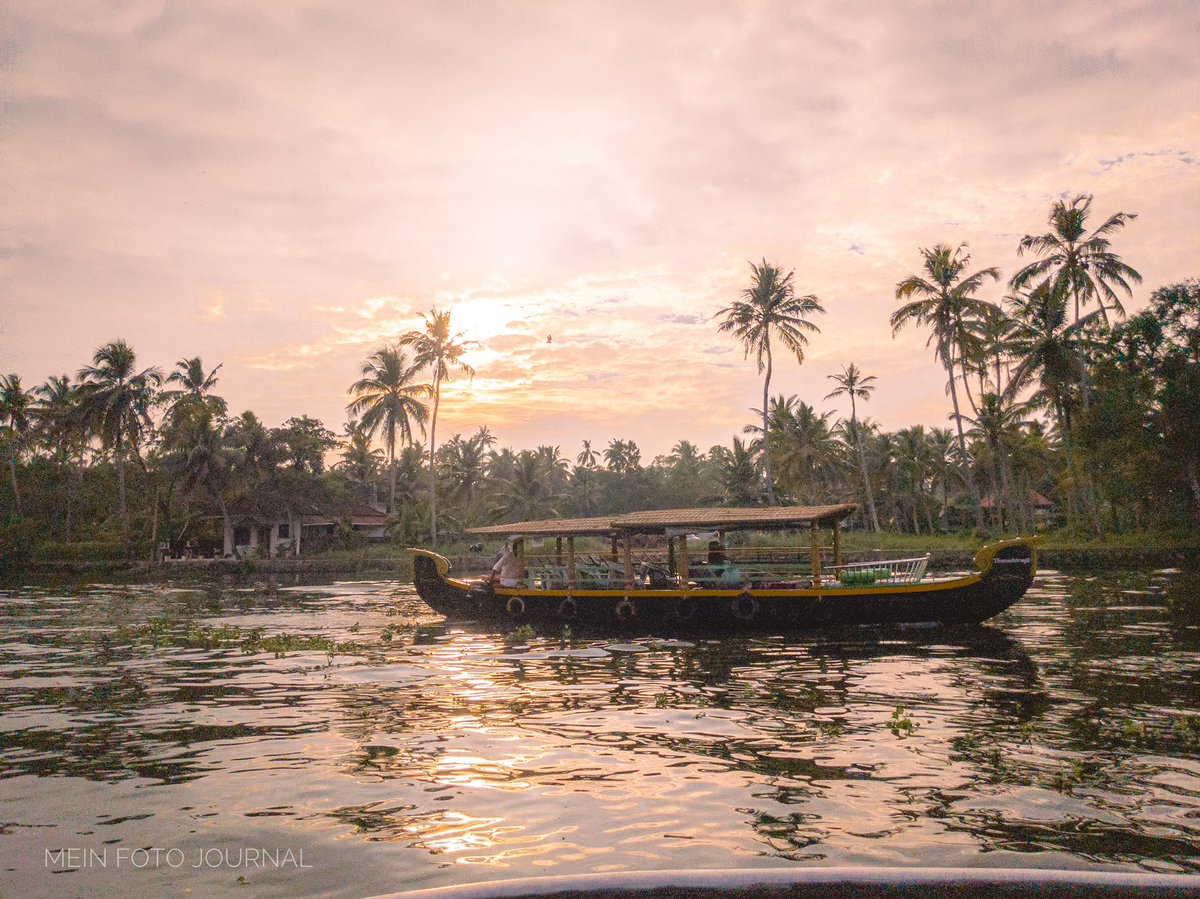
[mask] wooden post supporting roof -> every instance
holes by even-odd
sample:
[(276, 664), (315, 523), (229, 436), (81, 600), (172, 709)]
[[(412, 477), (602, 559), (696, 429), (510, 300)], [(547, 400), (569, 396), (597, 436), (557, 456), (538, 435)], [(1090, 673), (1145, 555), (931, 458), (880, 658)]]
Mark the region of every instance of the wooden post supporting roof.
[(817, 522), (813, 521), (810, 526), (812, 571), (812, 585), (814, 589), (819, 589), (822, 584), (821, 559), (821, 553), (819, 531)]
[(561, 566), (563, 563), (563, 539), (561, 536), (556, 538), (556, 564)]
[(833, 540), (834, 562), (835, 568), (840, 570), (843, 563), (840, 536), (840, 522), (835, 520), (833, 524)]
[(574, 542), (574, 537), (570, 535), (567, 539), (567, 587), (568, 591), (574, 590), (576, 582), (576, 564)]
[(624, 537), (624, 588), (628, 593), (633, 587), (632, 536), (630, 532), (625, 532)]
[(681, 587), (685, 591), (689, 589), (689, 564), (687, 540), (686, 534), (682, 534), (678, 536), (679, 544), (679, 548), (677, 554), (677, 564)]
[(519, 568), (517, 580), (517, 587), (522, 590), (525, 586), (525, 565), (524, 542), (521, 538), (514, 541), (514, 551), (519, 563)]

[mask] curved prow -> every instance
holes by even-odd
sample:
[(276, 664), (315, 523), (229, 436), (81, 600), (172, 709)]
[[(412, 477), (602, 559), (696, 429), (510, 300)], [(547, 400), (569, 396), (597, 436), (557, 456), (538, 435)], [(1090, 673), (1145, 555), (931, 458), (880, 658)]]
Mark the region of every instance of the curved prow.
[(413, 557), (414, 582), (416, 580), (419, 570), (427, 575), (432, 575), (444, 580), (448, 575), (451, 564), (447, 558), (433, 551), (414, 548), (407, 550)]
[(448, 578), (450, 563), (448, 559), (435, 552), (421, 549), (410, 549), (413, 566), (413, 584), (418, 594), (424, 602), (436, 611), (445, 614), (459, 592), (457, 585), (452, 584)]
[(974, 555), (974, 564), (983, 575), (994, 571), (999, 574), (1018, 574), (1031, 580), (1036, 575), (1037, 563), (1036, 545), (1039, 537), (1019, 537), (986, 544)]

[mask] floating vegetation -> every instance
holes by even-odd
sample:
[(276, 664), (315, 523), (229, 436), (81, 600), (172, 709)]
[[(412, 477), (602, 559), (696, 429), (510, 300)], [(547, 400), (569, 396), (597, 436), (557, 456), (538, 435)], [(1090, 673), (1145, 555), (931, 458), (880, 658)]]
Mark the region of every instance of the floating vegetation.
[(525, 644), (537, 637), (536, 632), (531, 626), (526, 624), (519, 627), (505, 635), (504, 641), (509, 647)]
[(1054, 772), (1050, 778), (1049, 785), (1057, 791), (1068, 795), (1072, 793), (1074, 788), (1085, 783), (1093, 774), (1094, 766), (1083, 760), (1073, 760), (1067, 767)]
[(903, 705), (899, 703), (893, 710), (888, 726), (894, 735), (903, 739), (914, 734), (920, 725), (913, 720)]
[(120, 626), (110, 632), (104, 632), (93, 638), (105, 654), (117, 648), (147, 645), (155, 649), (167, 647), (204, 650), (237, 649), (244, 655), (271, 653), (277, 658), (284, 658), (289, 652), (312, 651), (324, 652), (330, 657), (341, 654), (360, 654), (366, 651), (362, 644), (352, 641), (337, 641), (323, 634), (267, 634), (265, 628), (240, 628), (234, 625), (204, 626), (189, 622), (182, 625), (169, 619), (153, 618), (143, 625), (133, 626)]

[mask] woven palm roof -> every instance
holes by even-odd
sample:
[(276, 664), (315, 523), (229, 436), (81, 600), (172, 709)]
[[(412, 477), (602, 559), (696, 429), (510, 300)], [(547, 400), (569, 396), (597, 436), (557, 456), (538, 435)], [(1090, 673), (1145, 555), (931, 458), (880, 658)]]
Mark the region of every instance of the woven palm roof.
[(667, 530), (721, 530), (733, 528), (751, 528), (774, 529), (803, 526), (813, 523), (830, 524), (847, 516), (859, 508), (854, 504), (839, 505), (736, 508), (700, 508), (648, 511), (622, 515), (574, 519), (547, 519), (467, 529), (465, 533), (478, 536), (501, 535), (542, 536), (599, 535), (622, 531), (657, 532)]
[(547, 519), (465, 529), (465, 533), (477, 536), (513, 535), (536, 536), (601, 535), (610, 533), (614, 530), (612, 516), (569, 519)]
[(822, 506), (759, 507), (743, 508), (709, 508), (666, 510), (632, 513), (616, 517), (612, 525), (619, 529), (652, 531), (670, 528), (675, 529), (721, 530), (731, 528), (782, 528), (806, 525), (814, 522), (821, 524), (839, 521), (859, 508), (854, 503)]

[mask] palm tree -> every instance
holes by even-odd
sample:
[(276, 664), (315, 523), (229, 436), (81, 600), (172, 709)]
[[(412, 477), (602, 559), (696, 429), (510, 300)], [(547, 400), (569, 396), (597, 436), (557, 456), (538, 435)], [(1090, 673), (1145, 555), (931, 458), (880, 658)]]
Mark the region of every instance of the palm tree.
[(927, 433), (922, 425), (916, 425), (898, 431), (894, 436), (895, 460), (894, 471), (897, 499), (901, 512), (906, 508), (914, 533), (920, 533), (920, 516), (923, 511), (932, 534), (933, 529), (930, 499), (934, 462)]
[(17, 464), (24, 451), (26, 438), (30, 427), (29, 413), (31, 401), (31, 395), (23, 389), (19, 375), (12, 374), (0, 377), (0, 444), (4, 447), (8, 460), (14, 503), (14, 510), (17, 518), (22, 517), (22, 506), (17, 471)]
[(794, 270), (785, 275), (778, 267), (768, 264), (764, 259), (760, 265), (751, 264), (752, 285), (742, 291), (742, 299), (720, 310), (716, 317), (724, 317), (717, 327), (719, 331), (733, 333), (741, 342), (747, 359), (753, 352), (760, 375), (765, 371), (762, 408), (765, 484), (768, 503), (774, 506), (775, 500), (769, 448), (769, 400), (773, 361), (771, 341), (773, 333), (801, 364), (804, 358), (804, 348), (808, 341), (806, 332), (819, 332), (819, 328), (807, 317), (825, 310), (815, 295), (797, 296), (793, 282)]
[(510, 477), (500, 482), (495, 513), (514, 519), (532, 519), (558, 517), (559, 513), (553, 504), (564, 496), (554, 490), (547, 475), (545, 460), (537, 453), (527, 450), (523, 450), (516, 455), (513, 473)]
[(711, 491), (707, 489), (703, 478), (706, 460), (703, 454), (696, 445), (687, 440), (680, 440), (674, 446), (668, 456), (655, 460), (656, 464), (660, 463), (665, 475), (664, 486), (668, 491), (668, 505), (672, 507), (687, 507), (696, 505), (702, 495)]
[[(164, 392), (163, 398), (167, 400), (175, 400), (182, 396), (190, 396), (201, 399), (207, 396), (215, 386), (218, 380), (217, 373), (224, 364), (219, 364), (209, 372), (205, 372), (202, 361), (199, 357), (181, 360), (176, 363), (176, 370), (166, 377), (166, 384), (179, 384), (181, 389)], [(225, 405), (222, 399), (220, 404)]]
[(634, 441), (613, 438), (603, 453), (608, 469), (620, 475), (626, 475), (640, 468), (641, 454), (640, 449)]
[(344, 426), (344, 436), (341, 460), (335, 467), (341, 469), (353, 480), (363, 484), (371, 483), (374, 492), (373, 480), (385, 457), (384, 450), (371, 447), (371, 434), (355, 419), (350, 419)]
[[(990, 317), (996, 309), (993, 305), (974, 296), (986, 278), (999, 281), (1000, 275), (998, 268), (989, 267), (965, 276), (963, 272), (971, 258), (969, 253), (964, 253), (965, 243), (954, 249), (940, 243), (931, 249), (921, 248), (926, 276), (910, 275), (896, 285), (896, 299), (907, 300), (915, 295), (918, 299), (907, 302), (892, 314), (890, 321), (894, 336), (909, 323), (931, 326), (932, 331), (927, 345), (936, 340), (935, 354), (947, 372), (961, 456), (967, 456), (963, 427), (956, 386), (957, 378), (955, 367), (963, 345), (970, 335), (970, 322)], [(981, 532), (984, 526), (980, 495), (969, 465), (967, 477), (977, 527)]]
[[(941, 496), (941, 506), (939, 516), (944, 530), (948, 527), (949, 474), (954, 468), (954, 456), (956, 449), (955, 435), (947, 428), (932, 427), (929, 432), (927, 443), (932, 463), (937, 470)], [(967, 460), (968, 466), (971, 460)]]
[(534, 452), (542, 466), (552, 491), (557, 494), (562, 494), (566, 489), (569, 478), (570, 464), (568, 460), (561, 455), (560, 446), (540, 445)]
[(877, 534), (881, 532), (874, 500), (873, 491), (868, 474), (865, 451), (859, 430), (856, 409), (856, 400), (860, 398), (867, 401), (875, 388), (872, 382), (876, 380), (875, 376), (864, 376), (854, 363), (850, 363), (841, 374), (828, 375), (827, 378), (834, 380), (839, 386), (825, 396), (825, 400), (844, 395), (849, 397), (851, 404), (851, 427), (853, 431), (867, 500), (870, 525)]
[(128, 540), (129, 528), (126, 500), (125, 464), (129, 452), (140, 461), (139, 445), (142, 437), (151, 427), (150, 412), (163, 379), (160, 370), (154, 367), (136, 371), (136, 354), (124, 340), (117, 340), (100, 347), (93, 356), (93, 364), (79, 370), (79, 411), (90, 432), (99, 437), (103, 449), (113, 452), (118, 481), (118, 509), (123, 539)]
[(1012, 402), (1021, 391), (1031, 384), (1037, 385), (1028, 401), (1031, 405), (1052, 410), (1057, 433), (1062, 442), (1071, 476), (1068, 480), (1068, 509), (1072, 517), (1076, 515), (1081, 492), (1087, 498), (1087, 484), (1072, 446), (1074, 407), (1080, 397), (1087, 404), (1086, 367), (1082, 353), (1082, 335), (1101, 313), (1095, 309), (1073, 323), (1068, 323), (1066, 294), (1063, 287), (1047, 279), (1028, 292), (1016, 291), (1007, 298), (1013, 310), (1014, 327), (1007, 342), (1010, 353), (1018, 360), (1003, 396), (1005, 402)]
[(737, 507), (752, 505), (757, 498), (755, 486), (760, 476), (754, 453), (741, 439), (735, 436), (732, 440), (732, 448), (717, 446), (710, 451), (710, 455), (717, 469), (722, 491), (722, 499), (726, 505)]
[(50, 376), (45, 384), (33, 388), (36, 400), (31, 410), (39, 437), (50, 451), (57, 466), (66, 470), (64, 537), (68, 543), (72, 538), (75, 491), (72, 486), (72, 464), (81, 481), (83, 475), (82, 458), (86, 443), (86, 433), (80, 421), (77, 391), (68, 374), (58, 376)]
[[(817, 413), (815, 409), (795, 396), (782, 396), (771, 398), (769, 443), (772, 457), (779, 459), (778, 480), (804, 502), (820, 502), (833, 491), (840, 464), (840, 449), (828, 422), (831, 413)], [(758, 456), (765, 458), (763, 448), (767, 442), (760, 436), (751, 443), (751, 449), (758, 449)], [(758, 425), (747, 425), (743, 432), (762, 434)]]
[(172, 451), (167, 454), (166, 467), (181, 479), (184, 497), (189, 497), (200, 489), (206, 491), (222, 514), (225, 556), (233, 555), (233, 529), (226, 498), (234, 465), (235, 452), (226, 441), (226, 432), (223, 420), (214, 408), (203, 403), (185, 406), (175, 429)]
[(351, 401), (346, 407), (349, 414), (361, 417), (360, 425), (372, 439), (382, 430), (386, 449), (389, 474), (389, 515), (396, 513), (396, 451), (397, 437), (403, 443), (411, 444), (413, 439), (412, 425), (416, 423), (424, 434), (424, 424), (428, 418), (428, 410), (418, 397), (431, 395), (431, 385), (413, 383), (424, 364), (418, 361), (410, 365), (403, 352), (397, 347), (382, 347), (363, 363), (361, 370), (362, 377), (350, 387)]
[[(1044, 277), (1050, 280), (1062, 295), (1071, 297), (1074, 305), (1074, 322), (1079, 326), (1082, 308), (1095, 299), (1104, 323), (1108, 325), (1107, 305), (1123, 317), (1124, 311), (1114, 287), (1120, 288), (1127, 296), (1133, 296), (1130, 282), (1141, 283), (1141, 275), (1110, 250), (1108, 236), (1136, 218), (1136, 214), (1117, 212), (1088, 235), (1086, 225), (1093, 199), (1091, 194), (1078, 194), (1069, 203), (1060, 199), (1053, 204), (1048, 220), (1051, 230), (1041, 235), (1025, 235), (1018, 244), (1018, 256), (1029, 250), (1040, 257), (1016, 272), (1009, 283), (1015, 289), (1023, 288)], [(1089, 403), (1086, 367), (1083, 363), (1083, 347), (1080, 343), (1077, 350), (1083, 375), (1083, 402), (1085, 411)]]
[(600, 454), (592, 449), (590, 440), (583, 440), (582, 445), (582, 449), (576, 459), (577, 465), (586, 468), (595, 468)]
[(1011, 402), (1020, 391), (1036, 381), (1037, 388), (1030, 400), (1036, 405), (1052, 409), (1060, 433), (1067, 437), (1071, 419), (1071, 388), (1082, 383), (1083, 371), (1076, 350), (1080, 334), (1100, 312), (1093, 311), (1072, 325), (1067, 323), (1066, 296), (1050, 281), (1044, 281), (1029, 292), (1015, 292), (1006, 298), (1013, 312), (1013, 325), (1005, 343), (1016, 362), (1002, 397)]
[(184, 408), (193, 404), (205, 404), (211, 407), (218, 417), (223, 417), (227, 411), (227, 403), (222, 397), (210, 395), (218, 380), (217, 373), (223, 364), (219, 364), (210, 371), (206, 373), (200, 356), (181, 360), (176, 363), (176, 369), (166, 377), (165, 384), (179, 384), (179, 389), (164, 390), (162, 400), (170, 404), (167, 415), (169, 425), (173, 424), (174, 420), (181, 415)]
[(577, 464), (572, 471), (570, 490), (573, 503), (582, 515), (589, 517), (595, 514), (596, 508), (601, 497), (601, 492), (598, 473), (595, 465), (587, 466)]
[(487, 452), (496, 441), (486, 427), (480, 427), (476, 434), (465, 440), (457, 433), (443, 447), (439, 454), (455, 498), (463, 502), (463, 519), (471, 522), (475, 495), (487, 472)]
[(229, 437), (230, 445), (237, 450), (236, 456), (237, 464), (242, 480), (248, 484), (261, 480), (272, 473), (280, 461), (280, 449), (272, 438), (271, 434), (253, 412), (246, 411), (231, 423)]
[(435, 546), (437, 542), (437, 512), (435, 451), (436, 447), (436, 425), (440, 402), (440, 390), (442, 381), (449, 380), (455, 370), (473, 377), (474, 369), (462, 359), (466, 353), (480, 345), (476, 341), (466, 340), (462, 332), (451, 333), (451, 311), (440, 311), (434, 306), (428, 315), (422, 313), (423, 329), (409, 331), (400, 338), (400, 346), (413, 346), (416, 357), (415, 362), (417, 366), (430, 368), (433, 373), (433, 392), (434, 402), (429, 433), (431, 542)]
[(1016, 526), (1018, 517), (1016, 499), (1013, 492), (1008, 445), (1019, 439), (1025, 405), (1009, 403), (995, 393), (985, 393), (981, 399), (980, 408), (976, 417), (967, 419), (973, 425), (971, 436), (982, 439), (991, 456), (993, 509), (998, 527), (1004, 528), (1006, 510), (1009, 526)]
[(1041, 257), (1015, 273), (1010, 283), (1013, 288), (1021, 288), (1046, 275), (1074, 302), (1074, 319), (1079, 320), (1082, 307), (1094, 300), (1098, 303), (1104, 323), (1108, 324), (1107, 305), (1123, 317), (1124, 311), (1113, 285), (1119, 287), (1128, 297), (1133, 295), (1129, 282), (1142, 283), (1141, 275), (1110, 250), (1109, 235), (1137, 218), (1136, 214), (1117, 212), (1088, 235), (1086, 225), (1093, 199), (1092, 195), (1078, 194), (1069, 202), (1056, 200), (1047, 221), (1052, 230), (1040, 235), (1025, 235), (1018, 245), (1018, 256), (1030, 251)]

